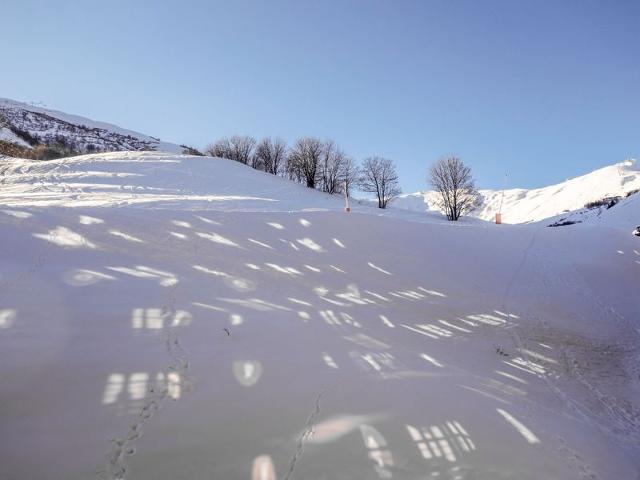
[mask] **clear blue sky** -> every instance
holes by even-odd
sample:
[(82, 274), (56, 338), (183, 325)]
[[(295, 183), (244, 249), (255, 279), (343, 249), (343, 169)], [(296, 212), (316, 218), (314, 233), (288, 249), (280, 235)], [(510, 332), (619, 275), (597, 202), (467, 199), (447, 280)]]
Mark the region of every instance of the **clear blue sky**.
[(424, 190), (427, 165), (443, 154), (455, 153), (472, 166), (480, 187), (501, 187), (508, 171), (508, 186), (538, 187), (631, 157), (640, 157), (640, 0), (537, 0), (303, 1), (138, 1), (3, 0), (1, 10), (3, 37), (0, 96), (26, 101), (42, 101), (49, 107), (113, 123), (172, 141), (201, 147), (219, 136), (238, 133), (256, 136), (281, 136), (290, 142), (302, 134), (334, 139), (358, 160), (376, 153), (396, 160), (404, 191)]

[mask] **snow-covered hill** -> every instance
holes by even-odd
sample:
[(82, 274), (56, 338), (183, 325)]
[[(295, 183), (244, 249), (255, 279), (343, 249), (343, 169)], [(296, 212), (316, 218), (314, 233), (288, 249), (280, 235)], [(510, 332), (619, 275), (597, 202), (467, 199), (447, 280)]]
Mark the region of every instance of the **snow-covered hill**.
[(626, 197), (611, 197), (587, 207), (545, 219), (540, 222), (552, 226), (564, 226), (582, 223), (591, 224), (605, 224), (609, 226), (614, 226), (631, 229), (640, 224), (640, 194), (638, 192), (630, 194)]
[(634, 479), (640, 468), (639, 296), (640, 242), (626, 230), (606, 222), (569, 228), (441, 222), (439, 216), (379, 210), (357, 204), (351, 214), (343, 213), (340, 200), (226, 160), (151, 152), (127, 152), (76, 157), (48, 162), (5, 160), (0, 189), (0, 379), (0, 477), (66, 479), (380, 479)]
[[(536, 189), (508, 189), (503, 191), (495, 190), (479, 190), (478, 206), (468, 215), (492, 222), (496, 214), (501, 209), (503, 223), (523, 223), (534, 222), (581, 209), (591, 202), (596, 202), (609, 197), (624, 197), (630, 192), (640, 190), (640, 166), (633, 160), (626, 161), (599, 169), (588, 174), (574, 178), (558, 184)], [(437, 195), (433, 190), (405, 195), (395, 201), (392, 207), (416, 211), (437, 210)]]
[(133, 150), (137, 151), (154, 150), (179, 153), (183, 150), (182, 146), (162, 141), (157, 138), (121, 128), (111, 124), (95, 121), (79, 116), (65, 113), (8, 99), (0, 98), (0, 140), (5, 140), (23, 146), (62, 144), (71, 147), (74, 151), (83, 152), (93, 152)]

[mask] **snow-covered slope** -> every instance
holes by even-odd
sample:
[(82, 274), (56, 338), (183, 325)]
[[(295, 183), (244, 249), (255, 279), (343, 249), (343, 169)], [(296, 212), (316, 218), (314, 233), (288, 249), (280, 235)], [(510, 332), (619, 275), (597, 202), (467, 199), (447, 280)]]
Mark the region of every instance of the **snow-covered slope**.
[(631, 191), (626, 197), (612, 197), (603, 202), (599, 202), (586, 208), (580, 209), (545, 219), (540, 222), (551, 226), (564, 226), (582, 223), (614, 226), (631, 229), (640, 224), (640, 192), (635, 192)]
[[(502, 219), (504, 223), (524, 223), (538, 221), (568, 212), (581, 209), (587, 204), (608, 197), (624, 196), (629, 192), (640, 188), (640, 166), (632, 159), (620, 163), (602, 168), (585, 175), (570, 179), (558, 184), (536, 189), (508, 189), (503, 191), (491, 190), (480, 190), (477, 207), (468, 215), (490, 221), (494, 219), (502, 203)], [(437, 193), (430, 191), (405, 195), (399, 198), (393, 203), (393, 207), (416, 211), (437, 210)]]
[(13, 143), (19, 146), (29, 148), (32, 146), (21, 138), (8, 128), (0, 125), (0, 141), (4, 141), (8, 142)]
[(1, 252), (0, 257), (0, 477), (66, 479), (396, 479), (634, 479), (640, 467), (639, 297), (640, 242), (626, 230), (606, 223), (565, 228), (442, 222), (435, 216), (397, 211), (380, 216), (377, 209), (356, 205), (352, 214), (342, 212), (342, 201), (225, 160), (165, 154), (128, 152), (70, 158), (47, 163), (8, 160), (3, 170), (0, 197)]
[[(0, 98), (0, 123), (4, 122), (8, 125), (0, 125), (0, 139), (20, 144), (24, 146), (29, 145), (28, 139), (44, 144), (64, 143), (69, 146), (73, 146), (73, 150), (82, 152), (95, 151), (154, 150), (179, 153), (184, 149), (178, 145), (160, 141), (160, 139), (122, 128), (108, 123), (98, 122), (79, 116), (65, 113), (8, 99)], [(26, 137), (21, 139), (20, 134)]]

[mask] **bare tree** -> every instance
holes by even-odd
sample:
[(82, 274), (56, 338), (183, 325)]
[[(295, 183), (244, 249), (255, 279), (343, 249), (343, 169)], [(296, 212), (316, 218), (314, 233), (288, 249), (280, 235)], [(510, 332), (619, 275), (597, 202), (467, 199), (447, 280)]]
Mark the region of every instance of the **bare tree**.
[(433, 187), (440, 195), (439, 207), (443, 210), (449, 221), (457, 221), (461, 215), (469, 210), (473, 205), (477, 194), (471, 172), (471, 169), (467, 166), (456, 156), (441, 157), (436, 163), (431, 166), (429, 173), (430, 182)]
[(360, 177), (360, 169), (356, 162), (355, 162), (353, 158), (347, 156), (343, 162), (341, 171), (340, 178), (342, 185), (342, 191), (348, 196), (350, 196), (352, 188), (357, 185), (358, 181)]
[(372, 156), (364, 160), (361, 170), (360, 187), (364, 192), (375, 193), (378, 201), (378, 207), (384, 209), (388, 204), (391, 201), (401, 193), (398, 181), (398, 177), (392, 160), (376, 156)]
[(324, 142), (319, 171), (320, 190), (331, 194), (342, 193), (344, 180), (343, 179), (345, 163), (347, 162), (348, 157), (333, 141), (328, 140)]
[(254, 149), (257, 141), (252, 137), (248, 136), (243, 136), (233, 135), (230, 140), (232, 155), (232, 159), (244, 164), (249, 164), (252, 158)]
[(235, 135), (229, 138), (225, 137), (217, 141), (206, 149), (206, 153), (212, 156), (234, 160), (244, 164), (248, 164), (252, 161), (256, 140), (252, 137), (246, 136)]
[(320, 140), (310, 137), (304, 137), (296, 141), (296, 142), (289, 152), (287, 159), (287, 173), (289, 178), (306, 184), (310, 188), (315, 188), (317, 180), (318, 168), (324, 149), (323, 144)]
[(254, 163), (254, 168), (259, 168), (269, 173), (276, 175), (280, 173), (286, 160), (286, 143), (281, 139), (277, 137), (274, 141), (270, 138), (264, 138), (257, 146), (255, 151), (253, 163)]
[(205, 148), (205, 153), (213, 157), (232, 159), (231, 148), (229, 138), (225, 137), (218, 140), (212, 144), (208, 145), (206, 149)]

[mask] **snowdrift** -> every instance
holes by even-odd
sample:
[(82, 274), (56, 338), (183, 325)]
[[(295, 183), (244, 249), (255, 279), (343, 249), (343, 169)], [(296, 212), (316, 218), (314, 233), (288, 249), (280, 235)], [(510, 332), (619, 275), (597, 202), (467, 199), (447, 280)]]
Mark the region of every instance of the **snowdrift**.
[(360, 205), (349, 215), (337, 199), (225, 160), (177, 155), (127, 152), (79, 157), (46, 163), (12, 160), (5, 164), (0, 202), (3, 253), (0, 257), (0, 377), (0, 438), (0, 474), (8, 478), (267, 479), (319, 478), (366, 479), (634, 478), (640, 466), (639, 306), (640, 242), (626, 231), (603, 224), (562, 228), (442, 222), (437, 215), (386, 212)]

